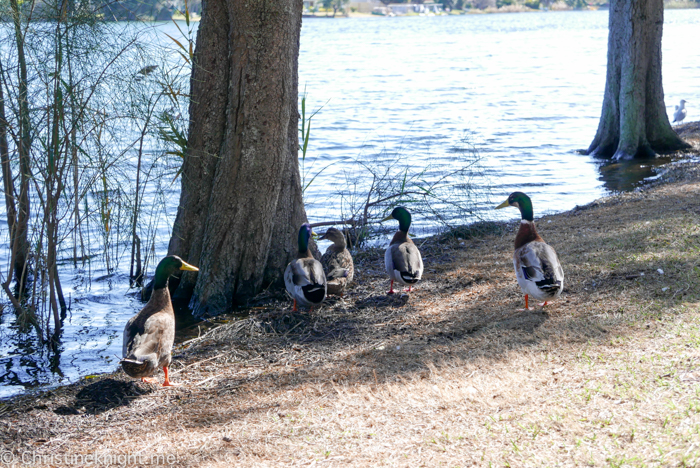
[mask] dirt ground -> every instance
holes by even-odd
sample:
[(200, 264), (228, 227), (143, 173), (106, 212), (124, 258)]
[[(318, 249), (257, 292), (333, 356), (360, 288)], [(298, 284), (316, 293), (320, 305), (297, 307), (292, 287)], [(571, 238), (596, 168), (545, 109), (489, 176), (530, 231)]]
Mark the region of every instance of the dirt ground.
[[(131, 380), (121, 373), (89, 377), (74, 385), (0, 403), (0, 466), (326, 466), (462, 467), (467, 466), (698, 466), (700, 459), (700, 172), (695, 162), (671, 163), (663, 177), (639, 190), (605, 198), (568, 212), (535, 220), (541, 235), (559, 254), (566, 276), (563, 296), (544, 309), (525, 312), (512, 267), (512, 244), (518, 223), (493, 224), (417, 241), (424, 255), (425, 277), (412, 294), (385, 295), (388, 283), (383, 265), (383, 249), (368, 250), (356, 256), (356, 285), (343, 299), (332, 299), (311, 313), (293, 313), (285, 296), (263, 296), (248, 316), (220, 317), (215, 325), (198, 326), (198, 335), (176, 346), (171, 378), (181, 386), (164, 388)], [(700, 140), (686, 136), (698, 148)]]

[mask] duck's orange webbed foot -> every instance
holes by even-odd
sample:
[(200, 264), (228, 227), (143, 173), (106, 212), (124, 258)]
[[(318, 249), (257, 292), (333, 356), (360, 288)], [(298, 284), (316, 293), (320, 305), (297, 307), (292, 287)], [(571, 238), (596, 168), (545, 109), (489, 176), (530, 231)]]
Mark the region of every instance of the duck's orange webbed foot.
[(541, 307), (546, 307), (544, 306), (548, 305), (548, 302), (546, 301), (538, 305)]
[(142, 382), (152, 384), (156, 384), (158, 383), (158, 379), (154, 377), (142, 377), (141, 380)]
[(389, 295), (393, 294), (396, 292), (393, 289), (393, 282), (395, 281), (391, 280), (390, 286), (390, 290), (386, 293)]
[(167, 367), (163, 367), (165, 378), (163, 385), (164, 387), (169, 386), (178, 386), (181, 384), (178, 384), (174, 383), (169, 380), (168, 372), (168, 368)]
[(518, 309), (518, 311), (527, 311), (534, 310), (534, 308), (531, 308), (530, 309), (528, 300), (529, 298), (527, 294), (525, 296), (525, 308), (523, 309)]

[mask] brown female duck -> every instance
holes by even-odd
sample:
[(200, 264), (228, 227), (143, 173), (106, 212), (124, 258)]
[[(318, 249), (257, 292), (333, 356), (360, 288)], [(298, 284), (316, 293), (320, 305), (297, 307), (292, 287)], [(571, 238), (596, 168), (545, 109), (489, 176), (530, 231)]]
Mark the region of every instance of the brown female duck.
[(326, 273), (327, 283), (327, 293), (342, 296), (347, 286), (352, 282), (354, 274), (354, 265), (351, 253), (347, 249), (345, 237), (341, 231), (331, 226), (319, 240), (327, 239), (333, 241), (332, 245), (328, 247), (321, 259), (322, 264)]

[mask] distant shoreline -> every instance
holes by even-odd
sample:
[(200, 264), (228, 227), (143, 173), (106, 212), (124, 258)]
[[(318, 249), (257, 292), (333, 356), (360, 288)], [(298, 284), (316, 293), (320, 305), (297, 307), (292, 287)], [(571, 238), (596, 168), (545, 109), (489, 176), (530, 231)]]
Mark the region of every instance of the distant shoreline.
[[(513, 5), (499, 8), (488, 8), (483, 10), (475, 9), (453, 11), (436, 16), (456, 16), (505, 13), (532, 13), (548, 11), (550, 12), (573, 11), (590, 11), (607, 10), (607, 8), (600, 8), (594, 5), (584, 9), (576, 9), (569, 7), (557, 6), (549, 10), (533, 9), (520, 5)], [(337, 19), (360, 18), (383, 18), (387, 16), (379, 15), (370, 13), (352, 12), (345, 14), (336, 14), (335, 16), (320, 12), (316, 14), (303, 13), (302, 19)], [(695, 6), (690, 2), (675, 2), (663, 4), (665, 9), (696, 9), (700, 8), (700, 3), (694, 4)], [(181, 14), (173, 14), (171, 19), (175, 21), (185, 21), (185, 16)], [(195, 13), (190, 13), (190, 21), (197, 22), (201, 20), (201, 16)], [(409, 15), (398, 15), (395, 17), (404, 16), (424, 16), (426, 15), (413, 14)]]

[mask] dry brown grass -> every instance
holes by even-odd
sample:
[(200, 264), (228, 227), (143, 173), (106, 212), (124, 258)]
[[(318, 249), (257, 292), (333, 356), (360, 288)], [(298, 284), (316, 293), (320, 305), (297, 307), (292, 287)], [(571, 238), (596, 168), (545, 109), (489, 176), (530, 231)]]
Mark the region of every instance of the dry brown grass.
[(563, 297), (543, 311), (519, 312), (523, 300), (512, 271), (511, 254), (515, 223), (496, 233), (462, 241), (448, 237), (427, 239), (422, 245), (427, 271), (418, 289), (409, 295), (387, 297), (381, 250), (368, 251), (357, 257), (357, 284), (344, 300), (333, 300), (311, 314), (291, 314), (288, 302), (269, 296), (247, 317), (227, 317), (228, 322), (177, 348), (172, 378), (184, 385), (169, 390), (131, 381), (119, 374), (103, 376), (34, 397), (18, 398), (0, 406), (2, 448), (17, 454), (142, 454), (147, 467), (153, 454), (170, 454), (179, 466), (514, 466), (697, 466), (700, 462), (700, 321), (697, 314), (700, 293), (700, 177), (692, 164), (676, 166), (666, 177), (675, 182), (601, 200), (583, 208), (537, 220), (541, 235), (558, 250), (567, 276)]

